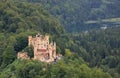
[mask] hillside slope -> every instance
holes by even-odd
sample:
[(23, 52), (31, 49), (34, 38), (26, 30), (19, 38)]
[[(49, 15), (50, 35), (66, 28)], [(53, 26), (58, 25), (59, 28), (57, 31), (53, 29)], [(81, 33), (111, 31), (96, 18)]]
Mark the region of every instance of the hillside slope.
[[(40, 3), (34, 3), (36, 4), (25, 2), (18, 2), (11, 0), (9, 0), (5, 2), (0, 2), (0, 78), (34, 78), (41, 78), (39, 77), (46, 78), (113, 78), (119, 78), (120, 76), (120, 56), (119, 58), (120, 52), (120, 38), (119, 36), (120, 32), (120, 28), (119, 27), (115, 28), (109, 28), (105, 30), (96, 30), (75, 34), (76, 33), (70, 34), (66, 34), (65, 31), (62, 26), (57, 19), (56, 19), (45, 10), (43, 8)], [(22, 51), (24, 51), (28, 44), (27, 38), (29, 34), (35, 36), (36, 33), (48, 34), (51, 36), (50, 40), (55, 41), (57, 44), (57, 52), (61, 52), (64, 56), (63, 59), (57, 62), (50, 64), (42, 63), (37, 61), (29, 60), (25, 60), (21, 61), (16, 59), (17, 53), (17, 52)]]
[[(67, 31), (72, 32), (78, 32), (83, 30), (87, 30), (93, 28), (98, 28), (100, 25), (99, 24), (95, 25), (86, 25), (85, 22), (91, 20), (95, 20), (95, 21), (97, 20), (113, 18), (117, 18), (120, 17), (120, 13), (119, 15), (120, 9), (119, 10), (120, 6), (120, 1), (118, 0), (25, 0), (33, 3), (41, 3), (44, 7), (45, 9), (49, 10), (50, 13), (59, 19), (64, 26)], [(24, 0), (19, 0), (22, 1)]]
[[(101, 69), (96, 68), (92, 68), (88, 67), (88, 65), (80, 58), (68, 51), (65, 52), (67, 52), (65, 57), (64, 60), (61, 60), (55, 63), (50, 64), (46, 63), (42, 63), (36, 60), (37, 61), (27, 60), (17, 60), (13, 62), (13, 63), (9, 65), (5, 68), (4, 68), (2, 72), (0, 72), (0, 78), (9, 78), (7, 77), (12, 78), (112, 78), (108, 73), (104, 73)], [(68, 53), (70, 54), (67, 54)]]
[(4, 32), (8, 33), (9, 32), (18, 33), (20, 32), (33, 30), (40, 31), (42, 33), (49, 33), (53, 34), (53, 33), (57, 34), (64, 33), (64, 30), (62, 26), (59, 22), (58, 20), (53, 17), (45, 10), (43, 8), (41, 5), (42, 4), (34, 4), (22, 2), (15, 2), (10, 0), (6, 2), (0, 2), (0, 32)]
[(78, 53), (85, 61), (89, 62), (89, 66), (94, 67), (94, 66), (102, 68), (103, 70), (108, 72), (115, 78), (119, 78), (120, 76), (120, 35), (119, 37), (120, 31), (120, 27), (109, 27), (111, 28), (97, 30), (93, 30), (86, 32), (75, 34), (73, 34), (73, 35), (69, 37), (74, 39), (72, 40), (75, 42), (72, 42), (70, 49), (74, 52)]
[(33, 36), (38, 33), (45, 34), (49, 34), (51, 37), (52, 40), (53, 38), (55, 42), (55, 39), (60, 37), (60, 35), (65, 33), (65, 30), (64, 30), (62, 25), (60, 24), (58, 20), (53, 17), (45, 10), (44, 10), (40, 4), (36, 4), (34, 5), (30, 3), (22, 2), (16, 2), (12, 0), (7, 0), (9, 1), (0, 1), (0, 46), (0, 66), (4, 68), (6, 66), (15, 60), (15, 59), (17, 55), (16, 55), (18, 51), (22, 51), (28, 44), (28, 40), (27, 42), (28, 35), (33, 35)]

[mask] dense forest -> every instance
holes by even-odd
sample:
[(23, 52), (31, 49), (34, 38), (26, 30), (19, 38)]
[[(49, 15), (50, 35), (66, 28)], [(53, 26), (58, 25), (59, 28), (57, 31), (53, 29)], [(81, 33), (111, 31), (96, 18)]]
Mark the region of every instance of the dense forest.
[[(120, 38), (119, 33), (120, 35), (120, 27), (118, 26), (109, 27), (106, 29), (94, 29), (85, 31), (78, 33), (67, 33), (67, 31), (75, 31), (82, 30), (85, 28), (89, 29), (89, 27), (84, 24), (82, 24), (86, 21), (91, 20), (96, 20), (112, 18), (118, 18), (119, 16), (119, 0), (92, 0), (94, 1), (86, 0), (32, 0), (18, 0), (4, 0), (0, 1), (0, 78), (119, 78), (120, 76)], [(49, 34), (50, 36), (50, 40), (55, 41), (57, 44), (57, 52), (62, 54), (63, 58), (60, 60), (56, 62), (50, 63), (51, 64), (41, 62), (37, 60), (33, 61), (34, 60), (23, 60), (17, 59), (17, 52), (25, 50), (28, 48), (28, 43), (27, 39), (28, 35), (31, 35), (36, 36), (34, 35), (38, 33), (44, 34), (42, 35)], [(113, 11), (110, 7), (116, 8), (114, 12)], [(108, 8), (110, 12), (107, 11)], [(93, 14), (92, 16), (92, 12), (93, 10)], [(27, 52), (30, 53), (30, 51)]]
[[(120, 18), (120, 13), (119, 15), (120, 9), (119, 10), (120, 6), (120, 1), (118, 0), (20, 0), (22, 1), (26, 1), (34, 3), (41, 3), (44, 7), (45, 9), (49, 10), (50, 13), (59, 19), (65, 28), (68, 32), (79, 32), (83, 30), (86, 30), (96, 28), (101, 28), (99, 27), (104, 26), (104, 23), (101, 22), (101, 20), (106, 19), (116, 18)], [(86, 24), (87, 21), (89, 21), (92, 20), (98, 21), (97, 25), (95, 24)], [(111, 21), (110, 20), (111, 24), (116, 23), (116, 21)], [(119, 21), (120, 23), (120, 20)]]
[(93, 30), (86, 32), (85, 32), (78, 34), (73, 34), (70, 36), (73, 40), (73, 43), (71, 48), (70, 46), (71, 51), (76, 52), (86, 61), (89, 62), (89, 66), (92, 67), (96, 66), (101, 68), (105, 71), (109, 72), (111, 75), (115, 77), (115, 78), (120, 77), (120, 35), (119, 37), (120, 31), (120, 27), (115, 27), (117, 28), (110, 28), (103, 30), (105, 29), (97, 30)]

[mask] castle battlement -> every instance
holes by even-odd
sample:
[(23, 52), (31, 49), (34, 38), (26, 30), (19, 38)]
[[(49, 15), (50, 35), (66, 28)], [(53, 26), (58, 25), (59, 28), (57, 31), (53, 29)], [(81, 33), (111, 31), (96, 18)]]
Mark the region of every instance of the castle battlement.
[[(37, 60), (39, 60), (43, 62), (52, 62), (57, 58), (60, 56), (56, 54), (56, 43), (55, 42), (51, 42), (50, 44), (49, 40), (49, 36), (47, 35), (43, 36), (43, 35), (38, 34), (34, 37), (30, 36), (28, 36), (28, 46), (32, 45), (34, 49), (34, 58), (32, 59)], [(26, 59), (24, 58), (28, 57), (26, 53), (18, 53), (18, 58), (21, 59), (19, 58), (24, 59)], [(26, 57), (24, 57), (25, 55)]]

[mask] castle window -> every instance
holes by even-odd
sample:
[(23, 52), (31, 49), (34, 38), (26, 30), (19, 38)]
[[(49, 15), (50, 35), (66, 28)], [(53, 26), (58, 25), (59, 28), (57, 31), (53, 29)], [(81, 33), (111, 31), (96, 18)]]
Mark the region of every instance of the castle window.
[(44, 47), (46, 47), (46, 44), (44, 44)]

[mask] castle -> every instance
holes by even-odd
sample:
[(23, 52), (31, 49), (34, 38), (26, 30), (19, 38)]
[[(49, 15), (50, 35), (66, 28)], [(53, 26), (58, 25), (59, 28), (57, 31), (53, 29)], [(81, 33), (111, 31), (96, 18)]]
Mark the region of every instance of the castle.
[[(51, 42), (50, 44), (49, 40), (49, 36), (47, 35), (45, 36), (38, 34), (37, 33), (36, 37), (28, 36), (28, 46), (31, 46), (32, 44), (34, 51), (34, 55), (33, 59), (35, 60), (39, 60), (43, 62), (52, 62), (56, 60), (56, 59), (60, 59), (62, 55), (60, 54), (56, 54), (56, 43), (55, 42)], [(30, 58), (27, 54), (27, 52), (18, 52), (18, 59), (30, 59)]]

